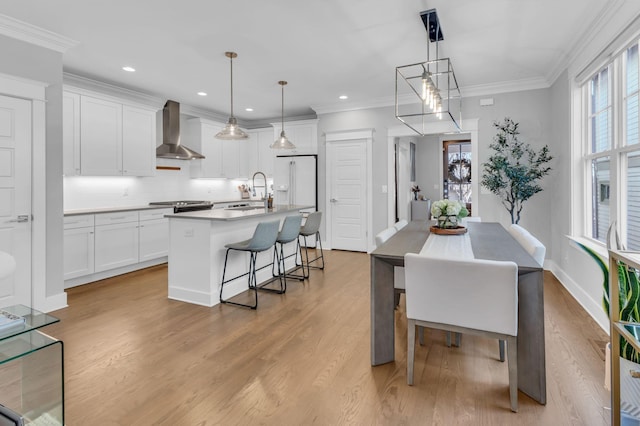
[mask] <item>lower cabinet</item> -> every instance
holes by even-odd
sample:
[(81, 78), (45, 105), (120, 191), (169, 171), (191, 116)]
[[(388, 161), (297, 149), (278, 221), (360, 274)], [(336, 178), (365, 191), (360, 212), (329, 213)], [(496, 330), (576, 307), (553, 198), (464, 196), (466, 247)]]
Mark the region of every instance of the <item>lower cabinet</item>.
[(138, 222), (124, 223), (105, 225), (95, 227), (95, 272), (99, 272), (117, 268), (138, 263), (138, 251), (139, 245), (138, 226)]
[(66, 287), (83, 284), (160, 263), (168, 253), (168, 242), (169, 238), (168, 219), (164, 218), (165, 214), (173, 213), (173, 209), (152, 209), (150, 210), (136, 210), (123, 212), (65, 216), (64, 243), (64, 278)]
[(94, 272), (94, 227), (88, 228), (64, 229), (64, 280), (90, 274)]
[(154, 219), (150, 220), (140, 221), (139, 230), (139, 261), (141, 262), (168, 255), (168, 242), (169, 236), (168, 219)]

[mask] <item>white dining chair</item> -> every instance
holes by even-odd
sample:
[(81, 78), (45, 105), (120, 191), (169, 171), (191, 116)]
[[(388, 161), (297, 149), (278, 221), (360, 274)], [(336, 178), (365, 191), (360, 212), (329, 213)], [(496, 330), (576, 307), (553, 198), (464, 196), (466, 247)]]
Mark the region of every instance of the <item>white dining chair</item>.
[(395, 227), (396, 231), (399, 231), (405, 227), (408, 223), (408, 221), (404, 219), (402, 219), (400, 220), (394, 224), (394, 229)]
[(527, 230), (518, 224), (511, 224), (509, 230), (509, 232), (514, 238), (536, 261), (541, 266), (543, 266), (546, 251), (546, 247)]
[[(394, 266), (394, 306), (398, 306), (400, 300), (400, 296), (405, 290), (405, 283), (404, 268), (400, 266)], [(383, 244), (397, 232), (395, 225), (384, 230), (377, 234), (375, 238), (376, 246), (378, 247)]]
[(390, 227), (378, 233), (375, 237), (376, 246), (378, 247), (383, 244), (397, 232), (397, 231), (394, 227)]
[(6, 252), (0, 251), (0, 279), (5, 278), (13, 274), (16, 268), (16, 262), (14, 257), (10, 254)]
[(415, 331), (417, 326), (504, 340), (508, 342), (508, 362), (510, 401), (511, 410), (516, 412), (518, 408), (517, 365), (518, 299), (517, 265), (513, 262), (496, 261), (475, 259), (469, 260), (457, 260), (428, 257), (416, 254), (405, 254), (406, 309), (408, 334), (407, 381), (409, 385), (413, 384), (415, 348)]

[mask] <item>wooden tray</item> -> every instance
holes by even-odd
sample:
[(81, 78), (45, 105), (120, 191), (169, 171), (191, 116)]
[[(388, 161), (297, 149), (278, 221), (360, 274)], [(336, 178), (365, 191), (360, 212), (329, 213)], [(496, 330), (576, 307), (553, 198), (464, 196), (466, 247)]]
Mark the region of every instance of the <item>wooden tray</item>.
[(463, 226), (458, 226), (455, 228), (439, 228), (435, 226), (431, 226), (430, 228), (430, 232), (435, 234), (442, 235), (459, 235), (463, 234), (467, 232), (467, 228)]

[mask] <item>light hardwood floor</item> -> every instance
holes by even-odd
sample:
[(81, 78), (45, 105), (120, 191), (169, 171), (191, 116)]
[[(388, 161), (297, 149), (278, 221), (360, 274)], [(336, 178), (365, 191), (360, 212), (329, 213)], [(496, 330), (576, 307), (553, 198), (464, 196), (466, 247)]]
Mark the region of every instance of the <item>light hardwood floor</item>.
[(396, 362), (372, 368), (370, 362), (369, 256), (361, 253), (326, 251), (327, 269), (313, 272), (309, 281), (291, 283), (285, 295), (260, 293), (258, 311), (223, 305), (207, 308), (167, 299), (167, 268), (160, 266), (68, 290), (69, 307), (52, 313), (62, 320), (44, 331), (65, 341), (66, 425), (243, 425), (254, 424), (279, 425), (399, 425), (606, 425), (602, 406), (608, 406), (608, 394), (603, 387), (604, 373), (603, 346), (607, 336), (549, 273), (545, 273), (545, 313), (548, 404), (543, 407), (520, 392), (518, 414), (509, 411), (507, 364), (498, 362), (498, 342), (463, 335), (461, 348), (446, 348), (443, 332), (428, 331), (425, 346), (416, 345), (415, 386), (406, 385), (406, 319), (404, 315), (404, 296), (396, 315)]

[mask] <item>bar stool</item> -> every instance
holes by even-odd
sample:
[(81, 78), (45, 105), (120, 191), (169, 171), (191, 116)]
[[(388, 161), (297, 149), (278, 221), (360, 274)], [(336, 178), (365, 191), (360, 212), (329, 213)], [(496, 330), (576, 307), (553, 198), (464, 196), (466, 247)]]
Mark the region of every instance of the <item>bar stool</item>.
[[(267, 222), (262, 222), (258, 224), (251, 239), (225, 245), (227, 249), (225, 258), (222, 281), (220, 288), (220, 302), (228, 304), (256, 309), (258, 304), (258, 286), (256, 280), (256, 271), (271, 265), (266, 265), (260, 268), (256, 269), (256, 262), (257, 254), (267, 250), (274, 246), (278, 235), (279, 220)], [(234, 302), (223, 299), (223, 292), (224, 284), (242, 277), (248, 274), (248, 286), (249, 290), (253, 289), (255, 296), (255, 303), (251, 305)], [(245, 273), (229, 279), (225, 280), (226, 269), (229, 252), (231, 250), (250, 252), (249, 271)]]
[[(287, 274), (286, 272), (285, 259), (295, 255), (297, 257), (299, 247), (296, 245), (296, 252), (286, 256), (284, 254), (284, 245), (297, 240), (300, 233), (302, 218), (302, 214), (285, 216), (281, 231), (278, 234), (274, 248), (274, 258), (272, 270), (273, 277), (279, 277), (284, 283), (283, 294), (286, 290), (286, 278), (293, 278), (304, 281), (305, 275), (296, 275), (291, 273)], [(278, 266), (278, 273), (276, 274), (274, 270), (276, 263)], [(295, 271), (300, 266), (296, 266)], [(279, 245), (279, 252), (278, 249), (278, 243)]]
[[(324, 258), (319, 229), (322, 217), (322, 212), (316, 211), (317, 212), (310, 213), (306, 220), (305, 224), (301, 227), (297, 245), (296, 258), (296, 266), (301, 266), (302, 268), (304, 277), (308, 279), (310, 272), (310, 268), (319, 269), (324, 269)], [(319, 243), (320, 249), (320, 255), (313, 259), (309, 260), (307, 241), (307, 236), (316, 235), (316, 243)], [(302, 259), (302, 254), (300, 242), (300, 236), (303, 237), (305, 248), (305, 259)], [(311, 265), (314, 261), (322, 260), (322, 266), (317, 266)], [(300, 251), (300, 265), (297, 261), (297, 252)], [(306, 268), (306, 274), (305, 271), (305, 266)]]

